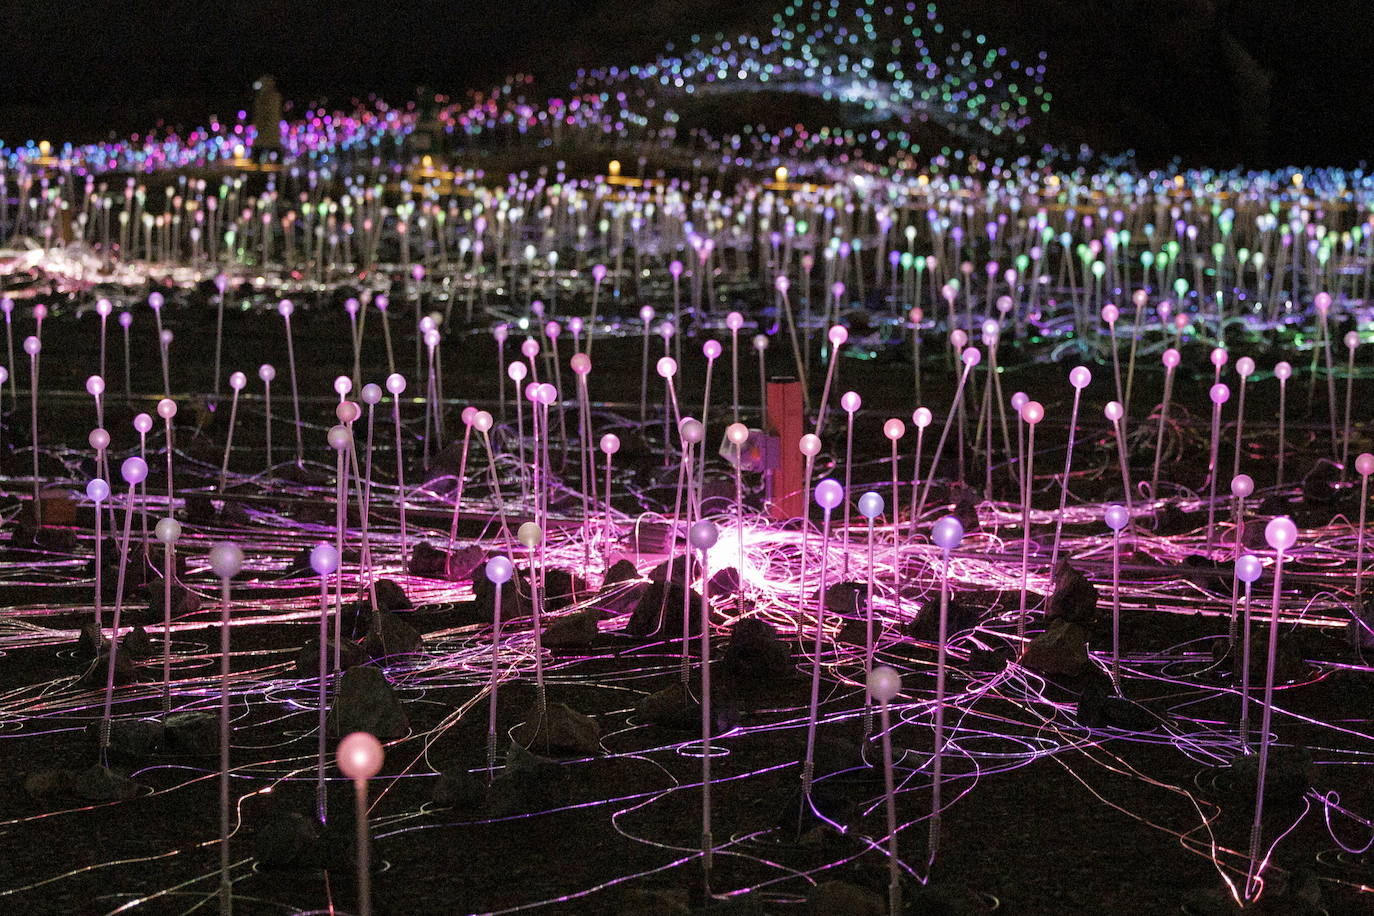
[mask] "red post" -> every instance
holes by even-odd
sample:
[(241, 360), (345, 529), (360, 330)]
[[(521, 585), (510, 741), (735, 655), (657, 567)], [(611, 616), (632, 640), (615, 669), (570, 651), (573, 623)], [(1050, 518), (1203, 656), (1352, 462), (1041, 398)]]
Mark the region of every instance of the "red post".
[(779, 438), (778, 466), (775, 472), (773, 490), (774, 497), (769, 508), (770, 514), (775, 520), (784, 521), (802, 517), (805, 509), (804, 479), (804, 459), (798, 447), (803, 431), (803, 391), (801, 382), (791, 377), (780, 377), (769, 381), (767, 395), (767, 432)]

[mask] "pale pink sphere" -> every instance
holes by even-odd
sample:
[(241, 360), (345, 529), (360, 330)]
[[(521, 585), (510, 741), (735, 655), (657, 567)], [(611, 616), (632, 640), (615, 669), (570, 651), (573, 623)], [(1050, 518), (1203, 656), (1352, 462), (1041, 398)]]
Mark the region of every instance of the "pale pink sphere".
[(1230, 396), (1230, 388), (1224, 383), (1217, 383), (1210, 388), (1209, 393), (1210, 400), (1215, 404), (1219, 406), (1227, 402)]
[(539, 385), (536, 396), (540, 404), (545, 406), (549, 406), (556, 402), (558, 398), (558, 394), (557, 390), (553, 384), (545, 382)]
[(1255, 371), (1255, 365), (1252, 358), (1246, 356), (1239, 359), (1236, 364), (1236, 370), (1243, 380), (1247, 378)]
[(584, 353), (576, 353), (569, 362), (574, 373), (580, 376), (586, 376), (592, 369), (590, 358)]
[(1137, 308), (1141, 308), (1148, 302), (1148, 295), (1146, 291), (1142, 289), (1136, 289), (1132, 295), (1132, 302)]
[(388, 391), (393, 395), (398, 395), (402, 393), (406, 390), (407, 382), (404, 376), (399, 373), (392, 373), (385, 381), (385, 385)]
[(830, 328), (828, 332), (828, 339), (832, 346), (836, 348), (843, 345), (848, 340), (848, 332), (846, 328), (840, 325), (835, 325)]
[(1122, 403), (1115, 401), (1110, 401), (1105, 406), (1104, 413), (1108, 420), (1114, 423), (1119, 421), (1124, 414), (1124, 409)]
[(745, 444), (749, 437), (749, 428), (742, 423), (732, 423), (726, 430), (726, 436), (727, 440), (737, 447)]
[(471, 426), (473, 422), (478, 409), (473, 406), (469, 405), (464, 407), (460, 414), (460, 418), (464, 425)]
[(1012, 408), (1019, 416), (1022, 409), (1029, 400), (1029, 397), (1023, 392), (1018, 391), (1013, 394), (1009, 400)]
[(1253, 493), (1254, 487), (1254, 481), (1249, 475), (1243, 474), (1238, 474), (1231, 480), (1231, 491), (1233, 496), (1239, 499), (1244, 499), (1249, 497)]
[(107, 430), (100, 428), (96, 428), (91, 431), (88, 436), (88, 443), (93, 450), (102, 451), (108, 447), (110, 443), (110, 436)]
[(86, 389), (88, 393), (93, 396), (98, 396), (104, 393), (105, 389), (105, 383), (102, 377), (98, 375), (91, 375), (86, 382)]
[(361, 414), (361, 409), (357, 403), (345, 400), (338, 403), (335, 409), (336, 417), (340, 423), (346, 424), (350, 424), (356, 421)]
[(744, 319), (740, 312), (730, 312), (726, 318), (726, 327), (733, 332), (737, 332), (743, 327)]
[(887, 666), (877, 666), (868, 674), (866, 686), (870, 696), (880, 704), (886, 704), (895, 698), (901, 690), (901, 678), (897, 671)]
[(509, 364), (507, 370), (507, 374), (510, 379), (518, 384), (526, 377), (528, 370), (525, 364), (517, 361)]
[(924, 429), (930, 426), (933, 420), (933, 414), (927, 407), (919, 407), (912, 413), (912, 423), (919, 429)]
[(1225, 365), (1229, 359), (1229, 353), (1223, 348), (1217, 347), (1212, 350), (1209, 358), (1214, 367), (1219, 368)]
[(1119, 310), (1115, 305), (1109, 303), (1102, 308), (1101, 313), (1102, 320), (1109, 325), (1113, 325), (1119, 319)]
[(1071, 370), (1069, 378), (1070, 384), (1076, 389), (1080, 390), (1087, 387), (1091, 382), (1092, 375), (1090, 370), (1086, 367), (1082, 366), (1078, 366)]
[(790, 286), (790, 282), (788, 278), (780, 275), (776, 278), (775, 285), (778, 291), (785, 296)]
[(1286, 382), (1292, 375), (1292, 368), (1291, 364), (1285, 361), (1281, 361), (1275, 365), (1274, 372), (1275, 377), (1282, 382)]
[(1266, 525), (1265, 534), (1266, 540), (1271, 547), (1277, 551), (1286, 551), (1297, 543), (1297, 527), (1289, 517), (1279, 517), (1273, 519)]
[(1178, 350), (1172, 347), (1165, 350), (1162, 355), (1161, 360), (1164, 366), (1169, 369), (1176, 368), (1179, 364), (1181, 358)]
[(1044, 407), (1037, 401), (1032, 400), (1027, 402), (1021, 410), (1022, 419), (1027, 423), (1033, 426), (1039, 423), (1044, 417)]
[(713, 361), (721, 355), (722, 347), (719, 342), (713, 339), (705, 342), (703, 346), (703, 353), (707, 359)]
[(384, 758), (384, 752), (382, 746), (376, 737), (366, 732), (354, 732), (343, 739), (338, 745), (336, 757), (340, 771), (347, 777), (359, 781), (364, 781), (373, 777), (380, 771)]
[(675, 360), (666, 356), (659, 359), (656, 364), (656, 370), (660, 377), (667, 379), (671, 378), (676, 374), (677, 368), (677, 364)]
[(494, 420), (491, 414), (484, 410), (480, 410), (475, 413), (472, 423), (473, 427), (483, 434), (490, 431), (494, 424)]
[(622, 443), (617, 435), (613, 433), (607, 433), (601, 437), (599, 445), (601, 451), (608, 456), (616, 454), (619, 450)]
[(333, 382), (333, 388), (336, 394), (343, 397), (350, 393), (352, 389), (352, 382), (350, 378), (343, 375), (338, 375)]
[(526, 338), (521, 344), (520, 350), (522, 355), (527, 359), (532, 359), (539, 354), (539, 346), (537, 342), (534, 338)]
[(349, 448), (352, 443), (352, 435), (346, 426), (340, 425), (336, 425), (330, 429), (327, 435), (327, 440), (330, 447), (337, 451), (343, 451)]
[(1349, 349), (1353, 350), (1357, 348), (1360, 342), (1360, 338), (1357, 332), (1352, 330), (1347, 332), (1343, 338), (1344, 345)]
[(270, 383), (275, 377), (275, 368), (269, 364), (264, 364), (259, 367), (258, 373), (261, 380)]
[(895, 442), (903, 437), (905, 433), (905, 424), (898, 418), (891, 418), (884, 423), (883, 432), (886, 437)]
[(807, 457), (815, 457), (821, 451), (821, 443), (819, 438), (815, 434), (807, 433), (802, 436), (799, 441), (799, 449), (802, 454)]
[(847, 391), (842, 396), (840, 400), (842, 409), (851, 414), (860, 409), (862, 402), (861, 398), (857, 392), (851, 391)]
[(1318, 293), (1313, 301), (1318, 311), (1324, 314), (1329, 310), (1332, 302), (1332, 298), (1328, 292), (1323, 291)]
[(159, 400), (156, 409), (159, 416), (165, 420), (169, 420), (177, 415), (177, 405), (171, 398), (164, 398)]
[(981, 363), (981, 353), (976, 347), (966, 347), (961, 354), (961, 360), (968, 369), (972, 369)]
[(968, 334), (962, 329), (956, 329), (951, 332), (949, 337), (951, 346), (958, 350), (963, 349), (968, 343)]
[(234, 371), (229, 378), (229, 384), (232, 389), (237, 392), (246, 387), (247, 382), (246, 375), (240, 371)]
[(1374, 454), (1368, 453), (1362, 453), (1356, 458), (1355, 466), (1358, 473), (1363, 476), (1367, 477), (1374, 472)]

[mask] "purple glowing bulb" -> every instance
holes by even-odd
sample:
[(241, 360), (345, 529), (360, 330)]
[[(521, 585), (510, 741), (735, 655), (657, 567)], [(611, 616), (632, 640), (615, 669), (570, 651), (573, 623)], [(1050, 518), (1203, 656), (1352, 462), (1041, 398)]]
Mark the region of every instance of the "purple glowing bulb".
[(1289, 518), (1284, 516), (1272, 519), (1265, 527), (1265, 538), (1270, 547), (1280, 552), (1286, 551), (1296, 544), (1298, 533), (1295, 523)]
[(1236, 559), (1235, 572), (1238, 579), (1242, 582), (1250, 584), (1258, 580), (1263, 572), (1263, 563), (1258, 557), (1252, 554), (1245, 554)]
[(814, 489), (814, 498), (817, 504), (828, 513), (843, 502), (844, 495), (843, 486), (836, 481), (828, 478), (817, 483)]
[(1107, 507), (1104, 513), (1104, 521), (1108, 528), (1114, 532), (1124, 529), (1129, 522), (1129, 514), (1124, 506), (1118, 504), (1114, 504)]
[(335, 547), (327, 543), (319, 543), (311, 550), (309, 562), (312, 569), (318, 576), (326, 576), (335, 572), (339, 565), (339, 553)]
[(945, 516), (935, 522), (931, 530), (932, 541), (943, 551), (948, 552), (958, 547), (964, 535), (964, 529), (959, 519), (954, 516)]
[(497, 556), (492, 558), (485, 564), (485, 574), (489, 581), (499, 586), (510, 580), (514, 571), (512, 562), (506, 556)]

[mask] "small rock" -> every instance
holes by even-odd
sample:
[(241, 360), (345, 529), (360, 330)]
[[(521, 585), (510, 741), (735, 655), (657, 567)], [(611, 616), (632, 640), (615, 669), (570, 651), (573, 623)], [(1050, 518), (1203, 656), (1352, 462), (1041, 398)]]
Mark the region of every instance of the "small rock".
[(74, 772), (70, 793), (84, 800), (97, 802), (127, 800), (137, 795), (139, 790), (138, 784), (99, 765), (94, 765)]
[(838, 881), (827, 881), (814, 888), (809, 897), (809, 911), (816, 916), (884, 916), (887, 908), (886, 901), (882, 896), (866, 888), (846, 882)]
[(1058, 618), (1075, 623), (1089, 625), (1095, 620), (1098, 606), (1098, 589), (1065, 560), (1061, 560), (1054, 574), (1054, 587), (1047, 606), (1046, 619), (1053, 620)]
[(313, 865), (317, 857), (316, 847), (319, 839), (319, 834), (314, 820), (298, 812), (290, 811), (273, 817), (256, 832), (253, 842), (254, 854), (259, 864), (266, 869), (291, 869)]
[(379, 609), (365, 639), (363, 649), (368, 659), (372, 661), (393, 660), (416, 654), (422, 642), (422, 638), (418, 631), (392, 612)]
[(1044, 633), (1038, 635), (1029, 642), (1022, 660), (1025, 667), (1050, 675), (1078, 676), (1086, 670), (1089, 664), (1087, 647), (1089, 632), (1086, 627), (1062, 618), (1052, 619)]
[(773, 626), (762, 619), (750, 617), (738, 621), (732, 628), (730, 638), (725, 647), (721, 664), (724, 672), (735, 677), (748, 680), (776, 680), (788, 677), (793, 671), (791, 645), (781, 640)]
[(408, 730), (408, 721), (403, 706), (380, 669), (366, 666), (347, 669), (340, 679), (338, 693), (328, 715), (328, 727), (331, 734), (341, 736), (357, 731), (366, 731), (383, 740), (403, 736)]
[[(939, 599), (938, 595), (929, 599), (922, 605), (917, 614), (907, 625), (906, 630), (909, 637), (926, 642), (937, 642), (939, 637)], [(977, 608), (951, 594), (947, 614), (947, 640), (956, 634), (976, 627), (980, 618)]]
[(121, 641), (121, 651), (128, 653), (132, 659), (143, 659), (151, 657), (154, 653), (154, 649), (148, 634), (141, 625), (136, 625)]
[[(109, 738), (111, 751), (124, 757), (145, 757), (159, 753), (163, 747), (163, 729), (161, 723), (153, 720), (135, 719), (111, 719)], [(86, 727), (85, 732), (92, 741), (98, 743), (102, 722), (94, 721)]]
[(1159, 724), (1158, 720), (1150, 711), (1126, 698), (1109, 694), (1100, 683), (1094, 682), (1084, 688), (1077, 710), (1077, 717), (1080, 724), (1089, 728), (1112, 727), (1127, 731), (1140, 732), (1151, 730)]
[(384, 578), (375, 581), (375, 590), (378, 610), (392, 611), (409, 610), (413, 609), (413, 604), (400, 585), (393, 580)]
[(700, 634), (700, 595), (694, 590), (685, 592), (678, 576), (671, 582), (653, 581), (643, 590), (624, 629), (626, 634), (642, 637), (656, 636), (667, 639), (680, 639), (683, 632), (683, 612), (684, 604), (688, 607), (687, 626), (689, 635), (695, 636)]
[(594, 607), (557, 618), (540, 634), (543, 647), (550, 649), (578, 648), (591, 646), (600, 636), (598, 624), (602, 617), (602, 613)]
[[(1311, 754), (1303, 747), (1272, 744), (1270, 748), (1267, 764), (1265, 783), (1265, 798), (1267, 802), (1299, 804), (1315, 780), (1316, 773)], [(1258, 753), (1241, 755), (1233, 760), (1227, 770), (1231, 778), (1229, 789), (1239, 798), (1254, 800), (1258, 775)]]
[(566, 805), (571, 798), (573, 778), (569, 768), (561, 766), (554, 761), (530, 752), (518, 744), (511, 744), (506, 755), (506, 766), (498, 777), (493, 781), (490, 804), (492, 815), (507, 816), (514, 813), (549, 809)]
[(520, 723), (512, 733), (512, 740), (523, 747), (543, 753), (558, 752), (577, 755), (591, 755), (600, 753), (600, 728), (594, 719), (579, 713), (560, 703), (549, 703), (541, 721), (537, 709), (531, 709), (525, 722)]
[(217, 754), (219, 750), (219, 724), (217, 715), (200, 711), (181, 711), (170, 713), (163, 722), (163, 753), (170, 755), (203, 757)]
[(481, 805), (485, 795), (485, 785), (481, 778), (464, 770), (454, 770), (439, 774), (436, 780), (432, 795), (432, 801), (437, 807), (471, 810)]
[(677, 681), (668, 686), (643, 698), (636, 706), (636, 718), (641, 722), (684, 731), (701, 731), (701, 706), (685, 685)]
[[(316, 637), (306, 642), (298, 652), (295, 662), (295, 670), (301, 677), (318, 678), (320, 669), (319, 660), (319, 639)], [(340, 646), (340, 667), (345, 670), (366, 663), (368, 659), (366, 653), (360, 645), (346, 639)], [(326, 669), (333, 665), (334, 641), (330, 638), (326, 644)]]

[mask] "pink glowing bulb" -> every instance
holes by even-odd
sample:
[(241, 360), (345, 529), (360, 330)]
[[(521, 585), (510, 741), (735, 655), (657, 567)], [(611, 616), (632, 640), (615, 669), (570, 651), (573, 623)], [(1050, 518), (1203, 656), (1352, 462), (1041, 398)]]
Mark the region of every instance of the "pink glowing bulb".
[(518, 528), (516, 537), (521, 544), (528, 549), (532, 549), (539, 545), (543, 537), (543, 532), (539, 525), (533, 522), (525, 522)]
[(23, 349), (27, 355), (32, 357), (37, 355), (41, 350), (41, 341), (35, 336), (28, 336), (23, 343)]
[(1252, 554), (1246, 554), (1237, 558), (1235, 565), (1235, 574), (1240, 581), (1249, 584), (1253, 583), (1259, 579), (1263, 571), (1263, 563), (1258, 557)]
[(1355, 462), (1355, 467), (1358, 473), (1362, 476), (1367, 477), (1374, 472), (1374, 454), (1368, 453), (1362, 453), (1357, 458)]
[(274, 367), (269, 364), (264, 364), (259, 367), (258, 374), (262, 381), (269, 383), (275, 379), (276, 372)]
[(930, 426), (933, 420), (933, 413), (927, 408), (923, 407), (919, 407), (912, 413), (912, 423), (919, 429), (924, 429)]
[(1236, 372), (1242, 379), (1246, 379), (1255, 372), (1255, 364), (1252, 358), (1246, 356), (1237, 360), (1236, 367)]
[(327, 576), (336, 571), (339, 565), (339, 553), (335, 547), (327, 543), (321, 543), (312, 548), (309, 558), (309, 562), (312, 569), (318, 576)]
[(660, 377), (667, 379), (673, 378), (677, 371), (677, 363), (673, 358), (665, 356), (659, 359), (656, 364), (656, 370)]
[(148, 466), (142, 457), (134, 456), (126, 459), (121, 466), (121, 475), (125, 482), (131, 485), (137, 485), (147, 478)]
[(748, 441), (749, 435), (749, 429), (743, 423), (732, 423), (727, 428), (725, 434), (728, 441), (737, 447), (743, 446)]
[(377, 738), (367, 732), (355, 732), (345, 737), (339, 744), (335, 754), (340, 771), (347, 777), (360, 782), (372, 778), (380, 771), (384, 757), (383, 749)]
[(212, 570), (219, 579), (230, 579), (239, 573), (243, 566), (244, 556), (241, 548), (234, 542), (225, 541), (214, 544), (211, 548), (209, 554), (209, 562)]
[(1254, 481), (1249, 475), (1243, 474), (1239, 474), (1234, 477), (1231, 482), (1231, 491), (1233, 496), (1240, 499), (1248, 498), (1254, 492)]
[(893, 700), (900, 692), (902, 684), (900, 675), (893, 668), (886, 666), (877, 666), (872, 669), (867, 678), (866, 685), (869, 695), (880, 704), (886, 704)]
[(726, 318), (726, 327), (733, 332), (739, 331), (744, 326), (744, 319), (740, 312), (731, 311)]
[(1104, 513), (1104, 519), (1105, 523), (1109, 529), (1115, 532), (1124, 529), (1129, 522), (1129, 514), (1125, 507), (1118, 504), (1114, 504), (1107, 507)]
[(898, 418), (890, 418), (884, 423), (883, 430), (884, 435), (890, 440), (894, 442), (902, 438), (905, 433), (905, 424)]
[(107, 430), (100, 428), (95, 428), (88, 435), (88, 443), (93, 450), (102, 451), (108, 447), (110, 443), (110, 436)]
[(544, 332), (546, 336), (551, 340), (556, 341), (561, 333), (561, 326), (557, 321), (551, 320), (545, 324)]
[(1270, 547), (1280, 552), (1286, 551), (1296, 544), (1298, 534), (1296, 526), (1290, 518), (1285, 516), (1272, 519), (1265, 527), (1265, 538)]
[(1332, 296), (1327, 292), (1323, 291), (1318, 293), (1314, 299), (1314, 304), (1317, 310), (1324, 315), (1328, 312), (1332, 303)]
[(571, 368), (576, 375), (585, 376), (589, 374), (592, 367), (590, 359), (585, 353), (578, 353), (573, 355), (570, 361)]
[(1181, 357), (1177, 349), (1171, 347), (1164, 351), (1161, 358), (1162, 364), (1168, 369), (1176, 368), (1179, 364)]
[(294, 311), (294, 303), (288, 299), (282, 299), (277, 306), (277, 310), (284, 319), (289, 319)]
[(175, 518), (168, 516), (159, 520), (155, 526), (154, 533), (157, 540), (163, 544), (169, 546), (176, 543), (182, 535), (182, 526)]
[(659, 324), (658, 333), (665, 342), (672, 338), (675, 332), (675, 327), (671, 321), (665, 320)]
[(1343, 337), (1343, 342), (1346, 348), (1353, 351), (1359, 346), (1360, 338), (1357, 332), (1352, 330), (1347, 332)]
[(857, 504), (860, 515), (871, 521), (883, 513), (885, 506), (885, 501), (879, 493), (872, 491), (868, 491), (861, 495)]
[(1219, 406), (1227, 402), (1230, 396), (1230, 388), (1224, 383), (1217, 383), (1212, 386), (1209, 391), (1209, 396), (1212, 403)]
[(460, 418), (464, 425), (468, 426), (472, 425), (477, 412), (477, 408), (471, 405), (464, 407), (460, 414)]
[(345, 309), (350, 318), (355, 318), (360, 310), (360, 305), (357, 299), (350, 297), (345, 301), (344, 306)]
[(957, 350), (961, 350), (968, 345), (968, 334), (962, 329), (956, 329), (950, 333), (949, 339), (952, 347)]
[(1042, 421), (1044, 417), (1044, 407), (1037, 401), (1032, 400), (1026, 402), (1020, 412), (1022, 419), (1027, 423), (1033, 426)]
[(923, 321), (924, 315), (923, 310), (918, 307), (913, 307), (908, 313), (908, 318), (913, 325), (918, 325)]
[(89, 395), (98, 397), (104, 393), (105, 389), (105, 383), (102, 377), (98, 375), (92, 375), (87, 379), (85, 387)]
[(839, 506), (843, 501), (844, 493), (843, 486), (836, 481), (827, 478), (817, 483), (814, 489), (814, 500), (823, 509), (828, 512)]
[(557, 390), (553, 384), (545, 382), (540, 384), (536, 393), (536, 398), (541, 405), (546, 406), (550, 406), (558, 400), (558, 394)]
[(132, 313), (125, 311), (126, 312), (121, 312), (117, 320), (121, 327), (127, 329), (131, 326), (133, 319)]
[(965, 366), (970, 370), (980, 364), (981, 360), (981, 353), (977, 348), (971, 347), (966, 347), (962, 352), (960, 357)]
[(1013, 394), (1009, 400), (1012, 408), (1019, 416), (1023, 408), (1029, 401), (1029, 397), (1023, 392), (1018, 391)]
[(520, 349), (521, 355), (527, 359), (533, 359), (540, 353), (539, 345), (534, 338), (526, 338), (522, 343)]
[[(1013, 301), (1010, 296), (1005, 295), (998, 297), (996, 303), (997, 310), (1004, 315), (1008, 314), (1013, 309)], [(1009, 274), (1008, 283), (1016, 276), (1009, 270)]]
[(571, 333), (575, 336), (582, 334), (584, 323), (580, 317), (574, 316), (568, 320), (568, 326)]
[(700, 443), (704, 438), (705, 431), (702, 423), (694, 418), (690, 417), (684, 417), (679, 424), (679, 435), (684, 443), (693, 444)]
[(1148, 300), (1148, 295), (1146, 291), (1142, 289), (1136, 289), (1132, 295), (1132, 303), (1138, 308), (1144, 307)]
[(177, 412), (177, 405), (171, 398), (161, 398), (156, 407), (157, 414), (164, 420), (168, 420), (176, 416)]
[(352, 435), (346, 426), (340, 425), (336, 425), (329, 430), (327, 434), (327, 440), (330, 447), (337, 451), (343, 451), (349, 448), (352, 443)]
[(333, 390), (341, 397), (345, 397), (351, 392), (352, 386), (352, 381), (346, 376), (341, 375), (336, 377), (333, 383)]
[(406, 389), (407, 383), (405, 377), (399, 373), (393, 373), (386, 378), (385, 385), (387, 389), (393, 396), (397, 396), (403, 393)]
[(372, 302), (379, 311), (386, 312), (389, 304), (389, 300), (387, 296), (383, 295), (377, 295)]
[(525, 385), (524, 392), (525, 398), (533, 404), (538, 402), (539, 388), (540, 386), (538, 382), (532, 380)]
[(959, 519), (953, 516), (945, 516), (935, 522), (931, 530), (931, 537), (933, 542), (944, 551), (948, 552), (958, 547), (964, 535), (964, 529)]
[(722, 347), (718, 340), (707, 340), (703, 346), (703, 354), (708, 360), (713, 361), (721, 355)]
[(107, 318), (112, 312), (113, 306), (109, 299), (102, 298), (97, 301), (96, 308), (97, 314), (103, 318)]
[(472, 426), (481, 433), (485, 433), (491, 430), (494, 424), (494, 420), (491, 414), (484, 410), (479, 410), (473, 415)]
[(705, 551), (716, 545), (718, 538), (718, 531), (716, 525), (708, 520), (702, 520), (693, 524), (688, 533), (688, 539), (692, 546), (699, 550)]
[(599, 445), (600, 449), (605, 455), (610, 456), (616, 454), (619, 450), (621, 446), (620, 438), (614, 433), (607, 433), (601, 437)]
[(509, 335), (509, 325), (502, 323), (495, 326), (492, 331), (494, 338), (499, 345), (504, 344)]
[(1092, 377), (1091, 372), (1087, 367), (1079, 366), (1071, 370), (1069, 377), (1070, 385), (1076, 389), (1081, 390), (1087, 387), (1091, 382)]
[(840, 403), (843, 410), (850, 414), (854, 413), (861, 408), (862, 400), (858, 393), (853, 391), (847, 391), (841, 396)]
[(87, 483), (85, 490), (87, 497), (94, 502), (99, 503), (104, 501), (110, 494), (110, 489), (108, 483), (101, 478), (94, 478)]
[(148, 298), (148, 305), (155, 310), (159, 310), (164, 304), (165, 300), (163, 295), (159, 292), (153, 291)]
[(752, 343), (755, 350), (761, 353), (767, 349), (769, 344), (768, 337), (763, 334), (758, 334), (752, 339)]
[(778, 292), (785, 296), (787, 293), (790, 286), (790, 280), (784, 275), (779, 275), (775, 281), (775, 286)]
[(335, 411), (336, 417), (340, 423), (347, 425), (356, 421), (361, 415), (361, 409), (355, 402), (347, 401), (341, 401), (336, 406)]
[(528, 372), (528, 368), (524, 363), (518, 362), (513, 362), (508, 365), (507, 372), (508, 377), (518, 384), (523, 381)]
[(513, 563), (505, 556), (496, 556), (487, 561), (485, 568), (485, 574), (489, 581), (499, 586), (510, 580), (514, 571)]
[(380, 402), (382, 398), (382, 389), (374, 383), (367, 383), (361, 390), (360, 395), (362, 402), (370, 406), (374, 406)]
[(1209, 357), (1212, 364), (1215, 368), (1220, 368), (1228, 362), (1229, 358), (1229, 354), (1224, 348), (1218, 347), (1212, 350)]
[(603, 264), (597, 264), (592, 267), (591, 271), (594, 281), (598, 284), (603, 281), (607, 273), (607, 267)]
[(1108, 303), (1101, 310), (1101, 317), (1104, 322), (1113, 326), (1119, 317), (1119, 310), (1114, 304)]
[(243, 390), (247, 384), (247, 379), (245, 374), (240, 371), (234, 371), (229, 378), (229, 384), (232, 390), (237, 391)]
[(1274, 370), (1275, 377), (1282, 382), (1286, 382), (1292, 375), (1292, 365), (1285, 361), (1281, 361), (1275, 365)]
[(684, 266), (682, 262), (678, 260), (675, 260), (669, 263), (668, 269), (671, 276), (676, 280), (684, 273)]
[(815, 434), (807, 433), (800, 437), (798, 445), (800, 453), (804, 456), (813, 458), (821, 451), (821, 441)]

